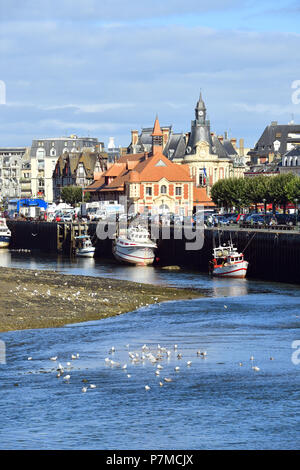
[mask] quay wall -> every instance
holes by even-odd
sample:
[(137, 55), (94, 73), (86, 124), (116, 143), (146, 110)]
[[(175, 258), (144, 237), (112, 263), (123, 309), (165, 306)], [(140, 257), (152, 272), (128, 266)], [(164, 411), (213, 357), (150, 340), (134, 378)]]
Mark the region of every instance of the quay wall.
[[(202, 248), (197, 250), (187, 250), (185, 245), (188, 240), (183, 239), (174, 239), (172, 227), (170, 233), (170, 239), (164, 239), (160, 237), (157, 241), (156, 263), (163, 266), (176, 265), (205, 272), (208, 272), (208, 263), (211, 257), (214, 244), (218, 247), (220, 239), (222, 245), (231, 239), (239, 251), (243, 251), (246, 259), (249, 263), (247, 277), (273, 281), (300, 283), (300, 233), (295, 231), (278, 231), (230, 228), (221, 230), (209, 229), (204, 229), (204, 243)], [(36, 249), (46, 252), (58, 252), (57, 223), (17, 221), (8, 220), (7, 224), (12, 232), (11, 249)], [(112, 251), (112, 240), (108, 238), (104, 240), (98, 240), (96, 233), (97, 223), (89, 223), (88, 232), (96, 248), (95, 257), (104, 259), (113, 258)], [(63, 253), (70, 254), (70, 234), (69, 231), (62, 246)]]

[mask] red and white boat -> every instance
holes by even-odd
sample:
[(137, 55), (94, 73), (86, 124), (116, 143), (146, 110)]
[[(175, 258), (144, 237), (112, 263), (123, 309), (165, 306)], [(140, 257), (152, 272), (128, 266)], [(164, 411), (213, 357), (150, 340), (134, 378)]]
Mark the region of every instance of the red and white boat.
[(244, 260), (244, 256), (243, 253), (239, 253), (232, 243), (227, 244), (229, 245), (224, 244), (224, 245), (213, 249), (213, 259), (209, 263), (209, 270), (212, 275), (220, 277), (239, 278), (245, 278), (246, 276), (248, 266), (248, 262)]
[(155, 254), (154, 251), (158, 246), (150, 239), (148, 229), (139, 225), (125, 230), (123, 234), (120, 233), (113, 244), (113, 253), (116, 259), (122, 262), (143, 266), (148, 265), (153, 263)]

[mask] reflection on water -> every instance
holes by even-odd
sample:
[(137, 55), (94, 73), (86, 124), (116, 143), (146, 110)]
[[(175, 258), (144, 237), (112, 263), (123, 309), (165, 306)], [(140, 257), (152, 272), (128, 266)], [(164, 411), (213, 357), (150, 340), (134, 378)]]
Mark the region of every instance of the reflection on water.
[(0, 251), (0, 266), (5, 267), (11, 267), (27, 269), (45, 270), (51, 270), (67, 274), (92, 276), (101, 277), (107, 277), (141, 283), (146, 283), (162, 285), (168, 285), (176, 287), (198, 288), (205, 292), (209, 295), (214, 297), (243, 296), (248, 294), (250, 289), (255, 289), (260, 288), (260, 284), (254, 280), (250, 281), (246, 279), (227, 279), (213, 278), (207, 274), (188, 270), (172, 271), (165, 270), (158, 267), (150, 266), (137, 266), (122, 264), (114, 260), (105, 260), (97, 258), (68, 257), (60, 255), (50, 255), (37, 253), (15, 252), (11, 252), (7, 249)]

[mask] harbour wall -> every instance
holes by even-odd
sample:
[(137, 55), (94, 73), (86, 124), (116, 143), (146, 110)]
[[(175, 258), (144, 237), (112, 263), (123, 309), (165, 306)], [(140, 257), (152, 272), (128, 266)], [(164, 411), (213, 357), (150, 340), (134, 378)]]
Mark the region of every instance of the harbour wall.
[[(194, 250), (186, 250), (186, 243), (190, 241), (184, 238), (174, 239), (174, 229), (170, 227), (170, 239), (165, 239), (161, 235), (157, 241), (156, 264), (163, 266), (178, 265), (182, 267), (207, 272), (209, 259), (211, 259), (213, 247), (227, 242), (231, 239), (239, 251), (243, 251), (246, 259), (249, 263), (247, 277), (273, 281), (300, 283), (300, 233), (295, 231), (276, 231), (232, 228), (220, 230), (214, 229), (205, 229), (203, 248)], [(40, 250), (46, 252), (62, 252), (66, 254), (72, 254), (73, 238), (75, 232), (70, 229), (70, 224), (39, 222), (33, 222), (8, 220), (7, 224), (12, 233), (11, 249), (21, 249)], [(97, 236), (96, 231), (97, 223), (90, 223), (82, 229), (91, 236), (95, 248), (95, 257), (106, 259), (112, 258), (112, 241), (109, 237), (101, 241)]]

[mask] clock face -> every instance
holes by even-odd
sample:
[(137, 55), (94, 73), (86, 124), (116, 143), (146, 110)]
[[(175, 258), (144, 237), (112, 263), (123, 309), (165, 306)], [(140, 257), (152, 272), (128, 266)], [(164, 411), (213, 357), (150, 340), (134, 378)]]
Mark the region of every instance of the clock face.
[(199, 111), (199, 115), (202, 116), (203, 115), (203, 111)]

